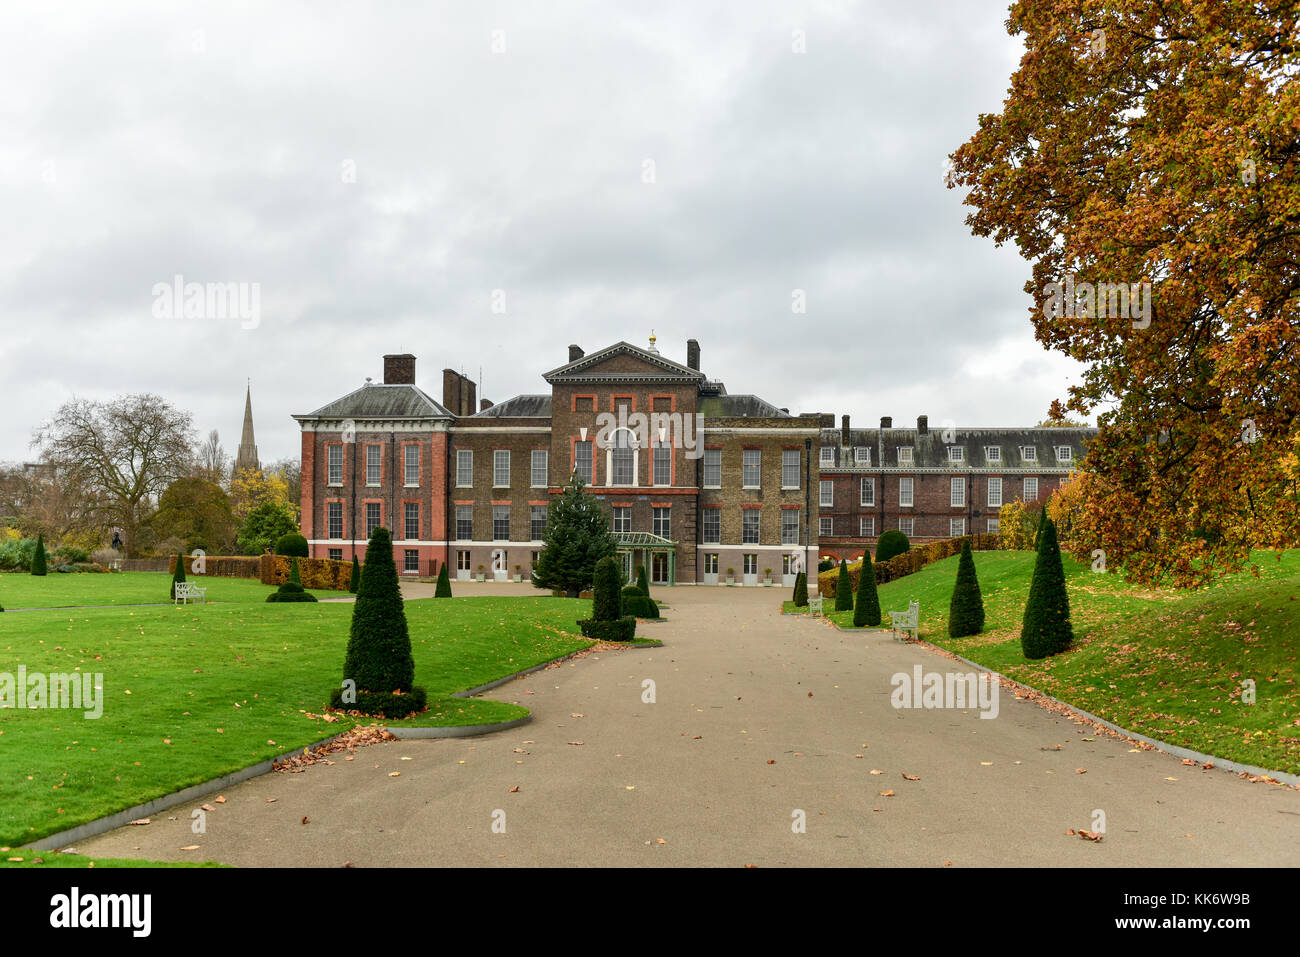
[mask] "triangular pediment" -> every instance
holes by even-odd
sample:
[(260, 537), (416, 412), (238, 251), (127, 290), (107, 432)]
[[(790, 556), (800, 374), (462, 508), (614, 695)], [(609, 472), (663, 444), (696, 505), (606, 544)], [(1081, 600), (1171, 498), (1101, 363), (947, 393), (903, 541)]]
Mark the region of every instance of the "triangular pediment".
[(575, 382), (623, 382), (639, 380), (663, 381), (672, 380), (698, 382), (704, 378), (700, 372), (668, 359), (656, 352), (651, 352), (623, 341), (575, 360), (544, 374), (544, 379), (550, 383)]

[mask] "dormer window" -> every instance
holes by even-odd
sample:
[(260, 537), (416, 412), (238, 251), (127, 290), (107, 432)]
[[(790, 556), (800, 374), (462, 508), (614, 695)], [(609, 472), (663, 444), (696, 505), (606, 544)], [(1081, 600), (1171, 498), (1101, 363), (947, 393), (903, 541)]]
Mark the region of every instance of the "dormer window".
[(960, 463), (964, 462), (964, 447), (958, 446), (949, 446), (948, 451), (949, 463)]
[(1000, 447), (994, 446), (992, 447), (986, 447), (985, 450), (986, 461), (990, 463), (1001, 463), (1001, 451)]
[(1021, 456), (1023, 461), (1028, 462), (1037, 462), (1037, 452), (1036, 447), (1029, 446), (1031, 447), (1023, 447), (1021, 450)]
[(854, 461), (855, 465), (870, 465), (870, 447), (856, 447), (854, 450)]
[(1056, 454), (1058, 462), (1064, 463), (1068, 463), (1072, 461), (1072, 448), (1068, 446), (1063, 446), (1061, 447), (1057, 447)]
[(824, 467), (834, 467), (836, 463), (836, 450), (834, 446), (820, 446), (820, 465)]
[(899, 465), (909, 465), (913, 463), (913, 447), (899, 447), (897, 451)]

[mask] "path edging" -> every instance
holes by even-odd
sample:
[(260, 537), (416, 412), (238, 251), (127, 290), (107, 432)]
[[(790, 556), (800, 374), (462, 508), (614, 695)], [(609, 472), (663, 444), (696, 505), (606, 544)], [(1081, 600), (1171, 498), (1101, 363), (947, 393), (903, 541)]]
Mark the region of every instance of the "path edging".
[[(1244, 774), (1269, 778), (1288, 785), (1300, 787), (1300, 774), (1270, 770), (1220, 757), (1164, 741), (1127, 729), (1003, 674), (926, 640), (918, 639), (914, 643), (953, 657), (974, 668), (988, 673), (1009, 684), (1026, 690), (1065, 709), (1069, 712), (1110, 730), (1128, 739), (1150, 745), (1175, 757), (1196, 760), (1198, 764), (1212, 763), (1214, 767), (1239, 775)], [(885, 632), (889, 629), (843, 628), (830, 619), (825, 619), (837, 630), (843, 633)]]

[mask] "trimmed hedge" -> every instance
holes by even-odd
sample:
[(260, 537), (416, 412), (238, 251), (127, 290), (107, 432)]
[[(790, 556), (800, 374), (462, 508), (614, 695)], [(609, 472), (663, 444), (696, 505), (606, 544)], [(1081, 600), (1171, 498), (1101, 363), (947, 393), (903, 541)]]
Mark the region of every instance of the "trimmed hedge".
[(635, 584), (629, 584), (622, 589), (623, 613), (637, 618), (648, 619), (659, 619), (660, 615), (657, 604)]
[(584, 636), (595, 640), (612, 641), (627, 641), (635, 636), (636, 619), (634, 615), (624, 613), (620, 569), (614, 557), (606, 557), (596, 561), (594, 573), (593, 619), (577, 621)]
[(305, 558), (309, 556), (309, 546), (306, 538), (300, 532), (290, 532), (280, 537), (275, 546), (274, 550), (276, 554), (291, 557), (298, 557)]
[(309, 602), (318, 602), (317, 598), (304, 590), (302, 585), (294, 582), (289, 582), (279, 587), (276, 592), (274, 592), (267, 596), (266, 601), (270, 603)]
[(629, 615), (622, 618), (602, 621), (590, 620), (582, 620), (578, 621), (583, 636), (593, 640), (616, 642), (624, 642), (632, 640), (635, 636), (636, 620), (634, 616)]
[[(309, 589), (348, 591), (351, 578), (352, 564), (348, 561), (317, 558), (296, 558), (302, 584)], [(278, 555), (263, 555), (258, 560), (261, 564), (260, 579), (266, 585), (280, 585), (289, 580), (290, 558)]]
[[(205, 571), (203, 577), (259, 578), (261, 573), (261, 558), (242, 556), (204, 556)], [(167, 571), (173, 574), (178, 556), (172, 556), (169, 560)]]
[[(981, 533), (957, 538), (939, 540), (917, 546), (885, 562), (874, 562), (873, 569), (877, 584), (883, 584), (913, 573), (931, 563), (960, 553), (963, 543), (969, 541), (973, 550), (998, 550), (1000, 546), (998, 535)], [(838, 582), (838, 571), (819, 574), (818, 584), (819, 594), (825, 597), (834, 596)], [(847, 567), (851, 586), (856, 592), (861, 563)]]

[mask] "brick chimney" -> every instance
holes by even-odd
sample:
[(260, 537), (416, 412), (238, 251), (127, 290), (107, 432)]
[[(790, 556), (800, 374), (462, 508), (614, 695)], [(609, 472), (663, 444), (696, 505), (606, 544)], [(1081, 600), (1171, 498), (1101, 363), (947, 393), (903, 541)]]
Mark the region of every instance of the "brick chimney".
[(886, 416), (882, 416), (880, 420), (880, 429), (892, 429), (892, 417)]
[(917, 433), (920, 435), (924, 435), (928, 434), (928, 416), (922, 415), (917, 418)]
[(700, 371), (700, 347), (698, 341), (694, 339), (687, 339), (687, 365), (691, 370)]
[(416, 357), (411, 354), (390, 354), (383, 357), (384, 365), (384, 384), (415, 384), (415, 367)]
[(570, 344), (568, 348), (568, 361), (572, 362), (576, 361), (584, 356), (584, 351), (578, 344)]
[(850, 416), (844, 413), (841, 417), (841, 445), (846, 448), (851, 445), (850, 436)]
[(491, 408), (493, 404), (490, 400), (484, 398), (480, 400), (479, 411), (483, 411)]
[(473, 415), (476, 410), (476, 385), (473, 381), (446, 367), (443, 371), (443, 406), (454, 415), (461, 416)]

